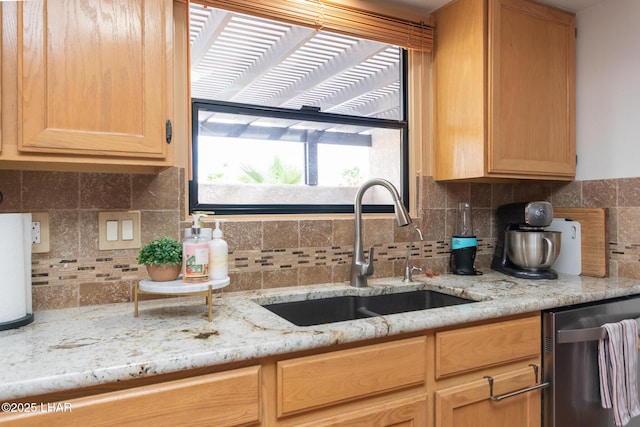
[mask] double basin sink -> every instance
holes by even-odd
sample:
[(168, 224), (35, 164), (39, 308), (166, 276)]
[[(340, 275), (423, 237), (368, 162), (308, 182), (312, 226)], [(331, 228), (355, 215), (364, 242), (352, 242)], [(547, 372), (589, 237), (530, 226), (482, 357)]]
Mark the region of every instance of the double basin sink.
[(407, 292), (368, 296), (342, 296), (262, 305), (263, 307), (294, 324), (298, 326), (309, 326), (408, 312), (444, 307), (475, 302), (475, 301), (430, 290), (416, 290)]

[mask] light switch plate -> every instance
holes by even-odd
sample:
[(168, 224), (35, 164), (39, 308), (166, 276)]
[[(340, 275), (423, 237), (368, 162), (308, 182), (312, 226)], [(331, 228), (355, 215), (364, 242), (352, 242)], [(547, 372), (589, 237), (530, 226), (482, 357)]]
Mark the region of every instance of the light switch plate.
[(140, 236), (141, 232), (140, 221), (140, 211), (116, 211), (112, 212), (98, 212), (99, 230), (99, 250), (135, 249), (140, 248)]
[(124, 219), (126, 220), (121, 221), (122, 230), (121, 232), (121, 236), (122, 240), (129, 241), (134, 239), (135, 234), (133, 221), (129, 219)]
[(118, 234), (119, 226), (119, 221), (115, 220), (107, 220), (106, 223), (106, 240), (109, 242), (115, 241), (119, 240), (119, 232)]

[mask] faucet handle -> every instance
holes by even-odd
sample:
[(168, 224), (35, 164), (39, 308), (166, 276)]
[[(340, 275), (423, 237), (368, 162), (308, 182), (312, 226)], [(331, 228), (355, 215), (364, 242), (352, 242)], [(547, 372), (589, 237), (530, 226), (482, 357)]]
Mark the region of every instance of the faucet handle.
[(416, 266), (410, 267), (409, 268), (408, 264), (406, 265), (404, 277), (402, 281), (405, 283), (410, 283), (414, 282), (413, 277), (413, 273), (414, 271), (418, 271), (423, 272), (422, 268)]
[(374, 248), (372, 245), (369, 249), (369, 253), (366, 266), (366, 270), (364, 274), (364, 275), (369, 276), (373, 275), (374, 269), (373, 259), (374, 257)]

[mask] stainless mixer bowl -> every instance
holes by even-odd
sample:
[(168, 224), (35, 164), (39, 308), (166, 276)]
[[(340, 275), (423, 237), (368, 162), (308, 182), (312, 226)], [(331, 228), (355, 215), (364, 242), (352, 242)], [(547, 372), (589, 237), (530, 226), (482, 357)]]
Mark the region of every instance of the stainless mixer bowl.
[(561, 246), (561, 233), (556, 231), (531, 231), (511, 230), (505, 232), (505, 246), (507, 256), (512, 263), (518, 267), (527, 270), (535, 271), (547, 269), (555, 262), (560, 252)]

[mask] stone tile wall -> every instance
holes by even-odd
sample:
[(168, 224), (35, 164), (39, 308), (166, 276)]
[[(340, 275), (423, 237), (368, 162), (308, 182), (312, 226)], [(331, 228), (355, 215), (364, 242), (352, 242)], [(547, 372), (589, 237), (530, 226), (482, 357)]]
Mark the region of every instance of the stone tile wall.
[(42, 254), (32, 254), (32, 276), (34, 309), (57, 308), (125, 301), (131, 300), (131, 291), (133, 282), (145, 274), (136, 263), (137, 249), (102, 251), (98, 250), (98, 211), (137, 210), (141, 212), (141, 239), (145, 242), (166, 235), (177, 237), (181, 215), (184, 210), (183, 199), (184, 170), (173, 168), (158, 175), (145, 175), (25, 171), (0, 171), (0, 191), (3, 195), (0, 212), (48, 212), (50, 227), (50, 252)]
[[(628, 178), (569, 182), (565, 183), (549, 182), (536, 182), (512, 184), (496, 184), (436, 183), (431, 177), (423, 178), (422, 197), (429, 199), (421, 213), (424, 229), (441, 231), (435, 238), (442, 239), (451, 234), (454, 226), (455, 203), (469, 199), (474, 207), (475, 228), (479, 237), (488, 240), (490, 246), (495, 243), (496, 233), (493, 214), (496, 208), (505, 203), (535, 200), (545, 200), (551, 202), (554, 207), (605, 207), (607, 212), (606, 229), (608, 248), (608, 275), (640, 279), (640, 178)], [(490, 258), (485, 252), (480, 257), (478, 264), (482, 267), (489, 266)]]
[[(102, 174), (97, 173), (0, 171), (0, 191), (4, 196), (0, 212), (49, 211), (51, 234), (51, 252), (44, 254), (34, 254), (32, 271), (34, 309), (58, 308), (116, 302), (131, 301), (134, 282), (146, 276), (144, 268), (136, 263), (137, 250), (98, 251), (97, 215), (99, 211), (118, 210), (140, 210), (143, 243), (167, 235), (178, 239), (184, 223), (184, 169), (172, 168), (158, 175)], [(562, 183), (475, 184), (463, 183), (436, 183), (430, 176), (418, 179), (418, 217), (413, 220), (423, 233), (425, 242), (412, 242), (412, 228), (398, 228), (393, 219), (369, 218), (364, 221), (364, 245), (375, 247), (375, 277), (402, 276), (407, 248), (411, 245), (412, 264), (440, 272), (448, 270), (450, 239), (455, 227), (455, 215), (458, 202), (470, 201), (473, 207), (474, 225), (479, 244), (476, 267), (489, 267), (497, 233), (493, 216), (497, 206), (514, 201), (547, 200), (559, 207), (607, 207), (611, 274), (640, 279), (640, 272), (640, 178)], [(229, 261), (231, 284), (223, 292), (348, 280), (355, 226), (351, 218), (332, 219), (232, 220), (222, 225), (230, 248)]]

